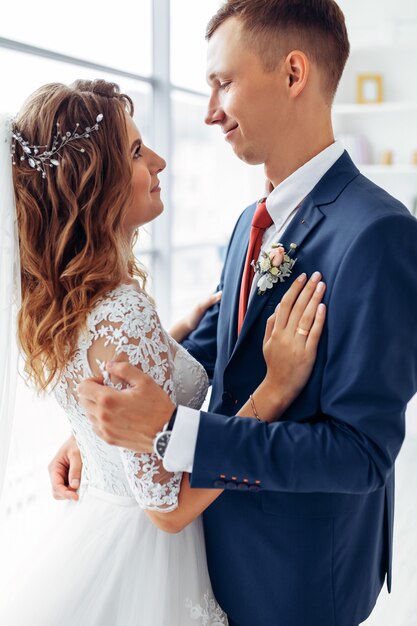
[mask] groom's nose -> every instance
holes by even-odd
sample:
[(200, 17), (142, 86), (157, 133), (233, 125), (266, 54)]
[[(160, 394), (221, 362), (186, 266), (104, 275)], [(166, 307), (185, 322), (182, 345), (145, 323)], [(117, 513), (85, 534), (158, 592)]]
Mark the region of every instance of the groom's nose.
[(219, 99), (212, 96), (209, 101), (208, 106), (207, 112), (204, 120), (207, 125), (211, 125), (221, 123), (225, 116), (224, 112), (220, 105)]

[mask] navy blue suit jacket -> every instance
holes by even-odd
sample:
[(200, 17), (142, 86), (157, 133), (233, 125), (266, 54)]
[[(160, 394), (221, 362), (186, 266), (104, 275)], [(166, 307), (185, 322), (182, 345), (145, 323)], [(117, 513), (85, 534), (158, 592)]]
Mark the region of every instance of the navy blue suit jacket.
[[(209, 411), (201, 416), (191, 482), (193, 487), (212, 488), (223, 483), (225, 491), (203, 515), (210, 574), (217, 599), (233, 620), (242, 626), (355, 626), (369, 615), (386, 577), (390, 589), (394, 488), (394, 462), (403, 442), (405, 406), (417, 389), (417, 222), (403, 205), (360, 174), (346, 151), (306, 198), (281, 239), (287, 250), (292, 241), (298, 244), (296, 264), (292, 278), (251, 301), (239, 339), (237, 335), (237, 312), (241, 277), (255, 205), (248, 208), (239, 219), (230, 242), (220, 284), (223, 294), (221, 304), (208, 311), (197, 330), (183, 344), (204, 365), (214, 384)], [(266, 369), (261, 348), (266, 322), (294, 278), (303, 271), (310, 275), (320, 269), (326, 282), (327, 319), (313, 373), (305, 389), (277, 423), (268, 424), (233, 416), (263, 379)]]

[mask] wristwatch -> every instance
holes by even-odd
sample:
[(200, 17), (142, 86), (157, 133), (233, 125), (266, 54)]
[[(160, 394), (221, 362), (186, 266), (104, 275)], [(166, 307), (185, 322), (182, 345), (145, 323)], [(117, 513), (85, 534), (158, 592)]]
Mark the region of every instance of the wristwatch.
[(153, 448), (154, 452), (159, 459), (163, 460), (172, 434), (172, 430), (175, 422), (177, 411), (176, 407), (169, 421), (163, 427), (162, 431), (157, 433), (153, 442)]

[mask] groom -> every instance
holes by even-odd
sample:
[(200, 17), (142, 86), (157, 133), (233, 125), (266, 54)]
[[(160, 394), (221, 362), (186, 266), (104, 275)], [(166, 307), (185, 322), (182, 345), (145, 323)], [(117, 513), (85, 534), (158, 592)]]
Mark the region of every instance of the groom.
[(129, 381), (134, 389), (120, 393), (89, 380), (80, 386), (80, 397), (97, 429), (109, 443), (133, 447), (140, 452), (151, 451), (156, 433), (170, 420), (164, 463), (166, 469), (190, 471), (192, 487), (225, 489), (223, 495), (203, 514), (209, 569), (215, 594), (234, 626), (356, 626), (370, 614), (384, 581), (390, 590), (394, 491), (394, 463), (404, 437), (404, 407), (417, 390), (417, 222), (403, 205), (361, 175), (339, 143), (334, 141), (331, 120), (331, 104), (350, 49), (343, 16), (333, 0), (228, 0), (208, 24), (208, 77), (211, 93), (206, 122), (220, 127), (237, 156), (249, 164), (264, 163), (266, 176), (271, 183), (263, 224), (263, 250), (280, 241), (286, 250), (296, 242), (297, 273), (321, 270), (327, 285), (327, 320), (313, 373), (305, 389), (277, 424), (233, 417), (266, 374), (261, 345), (267, 321), (294, 278), (278, 283), (260, 297), (254, 279), (247, 304), (240, 288), (256, 204), (244, 210), (232, 235), (219, 287), (223, 290), (222, 303), (209, 310), (184, 345), (204, 365), (214, 384), (208, 413), (179, 407), (175, 414), (169, 398), (145, 375), (126, 364), (112, 364), (108, 371)]

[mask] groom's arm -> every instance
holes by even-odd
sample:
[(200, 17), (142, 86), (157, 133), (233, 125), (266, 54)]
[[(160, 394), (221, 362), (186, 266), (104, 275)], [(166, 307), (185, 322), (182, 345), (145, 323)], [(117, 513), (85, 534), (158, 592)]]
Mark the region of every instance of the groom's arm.
[[(213, 376), (215, 364), (217, 356), (217, 328), (219, 312), (221, 303), (219, 302), (209, 309), (205, 313), (195, 330), (182, 342), (182, 346), (204, 367), (211, 382)], [(214, 292), (222, 291), (223, 287), (222, 279)]]
[[(362, 232), (353, 243), (340, 266), (328, 303), (328, 356), (322, 379), (321, 412), (308, 422), (284, 421), (270, 424), (202, 412), (198, 417), (199, 423), (195, 449), (189, 452), (192, 487), (219, 488), (219, 480), (224, 480), (226, 489), (234, 482), (226, 479), (232, 477), (243, 478), (262, 489), (276, 491), (361, 493), (376, 490), (384, 484), (391, 471), (404, 437), (404, 414), (406, 405), (417, 390), (417, 222), (410, 216), (400, 215), (381, 218)], [(165, 464), (170, 468), (172, 461), (168, 448)]]
[[(214, 306), (207, 310), (196, 329), (182, 342), (182, 346), (204, 367), (211, 382), (213, 376), (217, 355), (217, 333), (219, 314), (221, 305), (221, 301)], [(248, 207), (240, 216), (236, 223), (229, 241), (221, 274), (219, 283), (215, 292), (223, 291), (225, 270), (228, 261), (230, 249), (242, 218), (247, 210), (253, 207)]]

